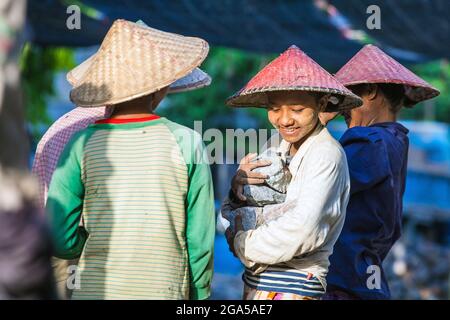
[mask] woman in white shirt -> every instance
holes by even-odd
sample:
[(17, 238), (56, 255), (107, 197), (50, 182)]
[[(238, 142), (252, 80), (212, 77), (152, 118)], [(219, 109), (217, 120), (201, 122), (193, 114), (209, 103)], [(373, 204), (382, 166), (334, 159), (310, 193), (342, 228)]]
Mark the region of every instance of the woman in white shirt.
[[(297, 47), (293, 46), (258, 73), (245, 87), (226, 102), (233, 106), (263, 106), (267, 108), (269, 120), (278, 131), (282, 139), (280, 143), (275, 135), (267, 145), (293, 157), (288, 167), (293, 178), (287, 190), (285, 203), (264, 207), (264, 216), (277, 216), (255, 229), (244, 231), (239, 221), (235, 222), (236, 230), (228, 229), (226, 233), (230, 248), (246, 267), (243, 279), (245, 284), (244, 299), (320, 299), (326, 289), (325, 279), (333, 246), (342, 229), (349, 195), (350, 183), (345, 153), (340, 145), (319, 122), (319, 113), (323, 111), (346, 110), (359, 106), (362, 102)], [(247, 156), (243, 160), (233, 181), (229, 200), (237, 205), (244, 200), (242, 189), (243, 184), (263, 184), (266, 177), (250, 171), (261, 163), (248, 163), (251, 157)]]

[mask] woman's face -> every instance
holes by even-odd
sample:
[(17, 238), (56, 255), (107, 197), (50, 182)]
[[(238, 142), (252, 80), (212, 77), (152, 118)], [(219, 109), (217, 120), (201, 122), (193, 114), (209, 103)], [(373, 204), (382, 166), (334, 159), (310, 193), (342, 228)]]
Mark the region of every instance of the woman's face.
[(300, 141), (312, 131), (316, 127), (318, 120), (319, 110), (322, 110), (326, 104), (327, 99), (320, 99), (318, 102), (316, 97), (307, 93), (291, 92), (271, 92), (269, 94), (268, 118), (271, 123), (280, 133), (283, 139), (290, 143), (295, 143)]
[(365, 86), (360, 88), (356, 87), (349, 87), (353, 92), (361, 98), (363, 102), (362, 106), (345, 111), (342, 114), (349, 129), (357, 126), (367, 126), (371, 124), (376, 119), (383, 115), (388, 109), (388, 107), (383, 96), (380, 92), (376, 84), (363, 85)]

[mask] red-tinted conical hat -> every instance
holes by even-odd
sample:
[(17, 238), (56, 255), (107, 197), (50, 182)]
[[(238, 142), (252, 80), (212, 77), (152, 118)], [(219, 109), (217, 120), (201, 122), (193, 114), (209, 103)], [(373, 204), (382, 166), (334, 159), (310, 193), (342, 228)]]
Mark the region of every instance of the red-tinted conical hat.
[(361, 99), (346, 88), (329, 73), (325, 70), (296, 46), (291, 46), (277, 58), (271, 62), (266, 66), (256, 75), (238, 92), (227, 100), (227, 105), (239, 107), (246, 106), (267, 106), (268, 104), (266, 93), (276, 91), (298, 91), (319, 92), (331, 94), (332, 98), (328, 104), (326, 111), (342, 111), (360, 106), (362, 103)]
[(409, 100), (405, 104), (411, 106), (421, 101), (429, 99), (439, 95), (439, 91), (428, 83), (419, 77), (374, 45), (366, 45), (354, 56), (336, 73), (335, 77), (346, 86), (370, 83), (382, 83), (403, 84), (405, 88), (405, 94)]

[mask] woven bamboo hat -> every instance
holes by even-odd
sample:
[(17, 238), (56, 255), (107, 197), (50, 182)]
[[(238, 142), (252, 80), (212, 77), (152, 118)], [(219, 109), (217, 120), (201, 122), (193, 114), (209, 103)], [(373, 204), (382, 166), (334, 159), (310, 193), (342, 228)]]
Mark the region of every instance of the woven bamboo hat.
[(439, 90), (433, 87), (428, 83), (419, 77), (374, 45), (366, 45), (354, 56), (336, 73), (335, 77), (346, 86), (361, 84), (378, 83), (388, 83), (404, 85), (406, 98), (405, 106), (412, 106), (421, 101), (432, 98), (440, 94)]
[[(211, 84), (211, 80), (210, 76), (199, 68), (195, 68), (192, 72), (180, 79), (179, 79), (170, 85), (168, 93), (174, 93), (187, 91), (202, 88), (207, 86)], [(94, 60), (96, 54), (93, 55), (84, 61), (67, 73), (66, 78), (69, 83), (73, 86), (76, 86), (81, 80), (83, 76), (89, 68)], [(138, 20), (136, 24), (144, 27), (148, 27), (142, 20)]]
[[(195, 68), (192, 72), (185, 76), (172, 83), (169, 87), (168, 93), (175, 93), (188, 91), (205, 87), (211, 85), (211, 77), (205, 72), (199, 68)], [(66, 78), (69, 83), (73, 86), (76, 86), (81, 80), (86, 71), (87, 71), (95, 58), (95, 54), (94, 54), (67, 73)]]
[(301, 91), (327, 93), (331, 95), (330, 99), (325, 111), (328, 112), (348, 110), (362, 105), (362, 100), (354, 94), (296, 46), (291, 46), (277, 58), (271, 62), (266, 66), (256, 75), (239, 91), (234, 95), (227, 99), (226, 103), (230, 106), (241, 107), (261, 106), (264, 107), (268, 105), (269, 101), (266, 93), (276, 91)]
[[(179, 80), (178, 84), (172, 88), (172, 91), (183, 91), (196, 88), (192, 83), (191, 79), (197, 79), (193, 82), (204, 86), (210, 83), (210, 78), (201, 71), (196, 69), (206, 57), (209, 49), (207, 42), (199, 38), (187, 37), (176, 34), (165, 32), (124, 20), (116, 20), (105, 37), (97, 53), (86, 61), (86, 63), (77, 70), (72, 70), (68, 76), (69, 82), (75, 84), (69, 96), (75, 104), (82, 107), (92, 107), (115, 104), (127, 101), (156, 92), (162, 88), (173, 84)], [(182, 79), (189, 75), (191, 80)]]

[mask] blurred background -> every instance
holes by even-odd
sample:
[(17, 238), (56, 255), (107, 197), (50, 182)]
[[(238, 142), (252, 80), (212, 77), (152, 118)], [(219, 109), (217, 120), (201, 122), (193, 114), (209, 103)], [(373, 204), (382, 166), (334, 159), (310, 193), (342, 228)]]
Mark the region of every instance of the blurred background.
[[(0, 0), (0, 47), (4, 73), (8, 70), (7, 61), (14, 60), (21, 73), (21, 85), (23, 101), (9, 100), (4, 95), (0, 109), (0, 123), (10, 124), (0, 129), (1, 157), (4, 166), (24, 168), (20, 161), (25, 157), (26, 165), (31, 166), (36, 146), (43, 134), (53, 122), (74, 107), (68, 99), (70, 86), (65, 79), (66, 72), (94, 53), (113, 21), (118, 18), (134, 21), (141, 19), (150, 26), (166, 31), (205, 38), (211, 46), (210, 54), (201, 67), (213, 78), (212, 85), (200, 90), (169, 96), (157, 110), (158, 114), (192, 128), (195, 120), (202, 120), (203, 130), (217, 128), (224, 132), (228, 128), (271, 128), (263, 109), (232, 109), (225, 106), (225, 99), (239, 89), (267, 63), (294, 43), (327, 70), (334, 73), (352, 57), (364, 44), (374, 43), (441, 91), (441, 95), (434, 99), (402, 111), (400, 120), (410, 131), (410, 149), (406, 193), (404, 199), (404, 220), (403, 235), (385, 261), (393, 299), (449, 299), (450, 265), (450, 1), (446, 0), (303, 0), (217, 1), (195, 0), (152, 1), (132, 0), (103, 1), (99, 0), (42, 0), (16, 1)], [(213, 299), (241, 299), (241, 264), (229, 253), (222, 228), (218, 225), (215, 256), (215, 274), (213, 284)], [(230, 180), (238, 165), (212, 165), (217, 209), (228, 191)], [(73, 12), (66, 9), (75, 4), (81, 13), (81, 29), (68, 30), (66, 23)], [(367, 22), (374, 12), (367, 9), (372, 5), (376, 5), (380, 14), (380, 29), (369, 30)], [(329, 123), (329, 129), (338, 139), (347, 128), (341, 117)], [(24, 10), (17, 9), (11, 19), (13, 3), (22, 3)], [(256, 151), (255, 146), (239, 145), (238, 140), (235, 147), (244, 147), (248, 151)], [(24, 19), (22, 25), (13, 23)]]

